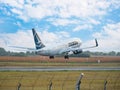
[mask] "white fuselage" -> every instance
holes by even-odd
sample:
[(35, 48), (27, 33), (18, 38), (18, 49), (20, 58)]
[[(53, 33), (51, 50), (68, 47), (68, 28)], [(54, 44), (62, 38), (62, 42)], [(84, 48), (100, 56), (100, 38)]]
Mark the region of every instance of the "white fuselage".
[[(80, 47), (81, 43), (82, 42), (78, 39), (79, 40), (74, 40), (64, 44), (60, 45), (58, 45), (51, 47), (48, 46), (41, 49), (38, 49), (36, 52), (36, 54), (46, 56), (59, 56), (67, 54), (66, 53), (67, 50), (69, 53), (69, 49), (73, 48), (77, 48)], [(49, 45), (52, 46), (52, 45), (53, 44)]]
[[(82, 44), (80, 39), (76, 38), (72, 38), (66, 41), (64, 41), (63, 39), (61, 43), (57, 44), (59, 43), (52, 44), (55, 42), (52, 43), (48, 46), (44, 44), (43, 43), (37, 33), (34, 28), (32, 28), (33, 38), (34, 36), (35, 49), (31, 48), (21, 47), (16, 47), (15, 45), (15, 48), (19, 48), (26, 49), (30, 51), (34, 51), (36, 54), (45, 56), (49, 56), (50, 59), (54, 58), (54, 56), (64, 56), (65, 59), (68, 59), (69, 57), (69, 55), (74, 54), (79, 54), (83, 52), (83, 49), (94, 48), (94, 47), (98, 47), (98, 43), (96, 38), (95, 41), (95, 45), (92, 45), (88, 47), (81, 47), (81, 43)], [(65, 42), (64, 44), (63, 41)]]

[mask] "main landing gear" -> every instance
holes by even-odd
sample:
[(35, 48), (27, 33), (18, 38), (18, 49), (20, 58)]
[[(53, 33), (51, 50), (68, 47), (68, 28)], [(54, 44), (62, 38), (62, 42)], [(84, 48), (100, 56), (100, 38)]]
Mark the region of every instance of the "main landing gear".
[(69, 56), (67, 55), (64, 56), (65, 59), (69, 59)]
[[(66, 55), (65, 54), (64, 59), (69, 59), (69, 57), (70, 56)], [(54, 59), (54, 56), (49, 56), (49, 59)]]
[(50, 59), (54, 59), (54, 56), (49, 56)]

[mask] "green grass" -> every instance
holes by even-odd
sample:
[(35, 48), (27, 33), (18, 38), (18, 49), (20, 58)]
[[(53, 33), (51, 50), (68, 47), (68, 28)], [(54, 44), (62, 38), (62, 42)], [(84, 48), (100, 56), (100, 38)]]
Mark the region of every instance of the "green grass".
[(120, 90), (120, 71), (69, 71), (51, 72), (16, 72), (10, 72), (12, 71), (7, 72), (3, 71), (5, 72), (0, 72), (0, 90), (16, 90), (18, 83), (20, 82), (22, 86), (21, 85), (21, 90), (48, 90), (48, 88), (51, 80), (53, 85), (52, 88), (54, 90), (75, 90), (75, 86), (78, 78), (79, 78), (80, 74), (83, 73), (85, 74), (82, 80), (81, 86), (81, 90), (103, 90), (104, 86), (104, 83), (106, 79), (107, 81), (107, 90)]
[(7, 66), (18, 66), (31, 67), (31, 66), (34, 67), (51, 67), (52, 65), (52, 67), (56, 66), (54, 67), (59, 66), (69, 66), (67, 67), (71, 66), (73, 67), (80, 66), (84, 66), (82, 67), (86, 66), (84, 67), (89, 66), (93, 67), (91, 66), (103, 67), (119, 67), (120, 65), (120, 63), (86, 63), (88, 62), (84, 63), (48, 63), (34, 62), (0, 62), (0, 67)]

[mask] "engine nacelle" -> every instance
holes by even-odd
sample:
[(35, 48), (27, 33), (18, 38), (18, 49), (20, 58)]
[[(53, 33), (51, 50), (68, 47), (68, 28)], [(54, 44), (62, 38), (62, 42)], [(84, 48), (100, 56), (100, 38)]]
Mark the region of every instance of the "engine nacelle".
[(82, 50), (81, 49), (73, 51), (74, 54), (77, 54), (82, 53)]
[(71, 55), (74, 54), (73, 51), (71, 51), (67, 53), (69, 54), (67, 55)]

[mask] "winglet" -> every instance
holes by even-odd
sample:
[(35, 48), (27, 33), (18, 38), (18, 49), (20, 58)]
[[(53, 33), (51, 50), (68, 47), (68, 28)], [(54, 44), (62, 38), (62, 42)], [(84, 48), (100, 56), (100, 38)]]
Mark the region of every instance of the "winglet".
[(95, 39), (96, 47), (98, 47), (98, 43), (97, 39)]

